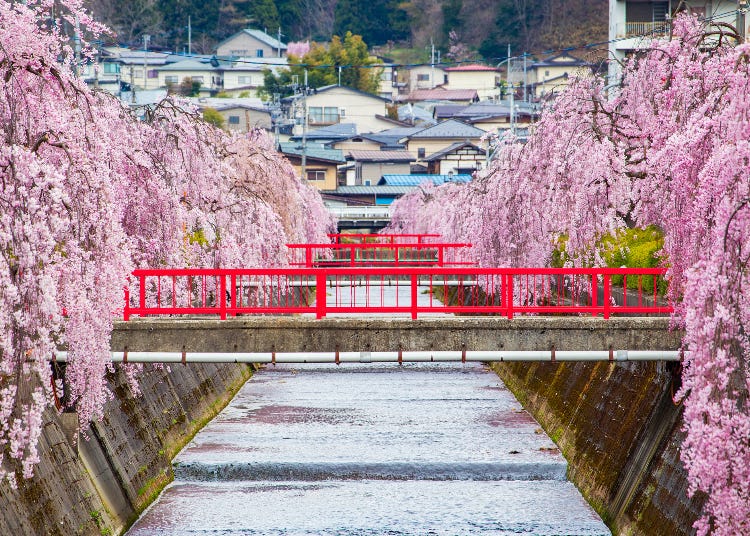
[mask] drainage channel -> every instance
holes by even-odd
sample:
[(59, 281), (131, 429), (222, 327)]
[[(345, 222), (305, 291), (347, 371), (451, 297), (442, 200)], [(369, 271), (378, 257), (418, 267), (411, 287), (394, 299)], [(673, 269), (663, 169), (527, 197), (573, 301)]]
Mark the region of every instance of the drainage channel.
[(407, 534), (466, 535), (512, 534), (597, 536), (611, 533), (565, 476), (567, 465), (559, 450), (493, 373), (479, 363), (347, 364), (268, 365), (252, 377), (233, 400), (174, 460), (175, 480), (129, 531), (129, 536), (217, 534), (224, 535), (332, 534), (341, 535)]

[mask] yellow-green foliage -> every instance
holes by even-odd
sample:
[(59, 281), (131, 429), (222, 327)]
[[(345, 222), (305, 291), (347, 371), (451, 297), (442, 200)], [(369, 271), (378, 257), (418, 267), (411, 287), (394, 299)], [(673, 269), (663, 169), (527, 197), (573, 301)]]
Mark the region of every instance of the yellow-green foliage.
[(214, 108), (207, 107), (203, 109), (203, 120), (219, 128), (224, 128), (224, 117)]
[[(662, 264), (659, 254), (663, 247), (663, 234), (654, 225), (644, 228), (624, 229), (613, 235), (606, 236), (600, 241), (599, 250), (608, 267), (639, 267), (646, 268), (657, 267)], [(649, 289), (653, 288), (653, 276), (644, 276), (642, 284), (644, 288)], [(660, 293), (666, 292), (666, 282), (660, 276), (657, 280), (657, 286)], [(635, 288), (639, 285), (635, 277), (628, 280), (628, 288)], [(611, 281), (616, 285), (623, 285), (622, 276), (614, 276)]]
[[(608, 267), (634, 267), (647, 268), (663, 266), (659, 254), (663, 247), (663, 235), (659, 229), (654, 226), (643, 228), (623, 229), (613, 234), (609, 234), (600, 239), (595, 246)], [(558, 246), (553, 253), (551, 259), (551, 267), (562, 267), (569, 259), (566, 249), (567, 237), (563, 236), (558, 241)], [(644, 276), (642, 283), (644, 289), (653, 289), (653, 276)], [(660, 293), (665, 293), (667, 284), (662, 277), (657, 277), (657, 287)], [(623, 276), (613, 276), (612, 281), (614, 285), (621, 286), (623, 282)], [(636, 288), (638, 284), (637, 278), (630, 278), (628, 282), (628, 288)]]

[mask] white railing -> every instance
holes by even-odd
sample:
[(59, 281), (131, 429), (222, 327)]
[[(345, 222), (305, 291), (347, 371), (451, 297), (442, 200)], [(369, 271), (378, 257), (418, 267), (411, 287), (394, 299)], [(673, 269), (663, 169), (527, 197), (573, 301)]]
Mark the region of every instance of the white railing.
[(328, 207), (328, 211), (333, 215), (339, 219), (356, 219), (360, 218), (365, 219), (390, 219), (390, 210), (388, 206), (348, 206), (346, 207)]
[(669, 35), (671, 27), (670, 22), (664, 21), (660, 21), (658, 22), (627, 22), (618, 25), (618, 37), (661, 37)]

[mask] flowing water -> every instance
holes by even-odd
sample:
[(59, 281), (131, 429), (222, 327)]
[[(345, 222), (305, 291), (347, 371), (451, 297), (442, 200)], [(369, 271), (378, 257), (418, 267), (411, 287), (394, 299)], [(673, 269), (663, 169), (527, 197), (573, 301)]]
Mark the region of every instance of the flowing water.
[(372, 364), (269, 366), (255, 374), (226, 408), (192, 440), (174, 461), (175, 480), (129, 531), (129, 536), (176, 535), (487, 535), (592, 536), (611, 533), (565, 476), (567, 465), (559, 450), (495, 375), (481, 364)]

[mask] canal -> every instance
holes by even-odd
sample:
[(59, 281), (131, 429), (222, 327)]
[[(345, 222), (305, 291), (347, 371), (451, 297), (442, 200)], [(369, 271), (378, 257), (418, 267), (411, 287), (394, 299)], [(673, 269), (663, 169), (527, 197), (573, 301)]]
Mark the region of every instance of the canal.
[(175, 480), (129, 532), (129, 536), (164, 535), (237, 535), (316, 534), (361, 535), (454, 534), (603, 535), (611, 533), (565, 477), (566, 462), (552, 442), (493, 373), (480, 364), (382, 364), (270, 366), (254, 374), (226, 409), (199, 433), (174, 461)]

